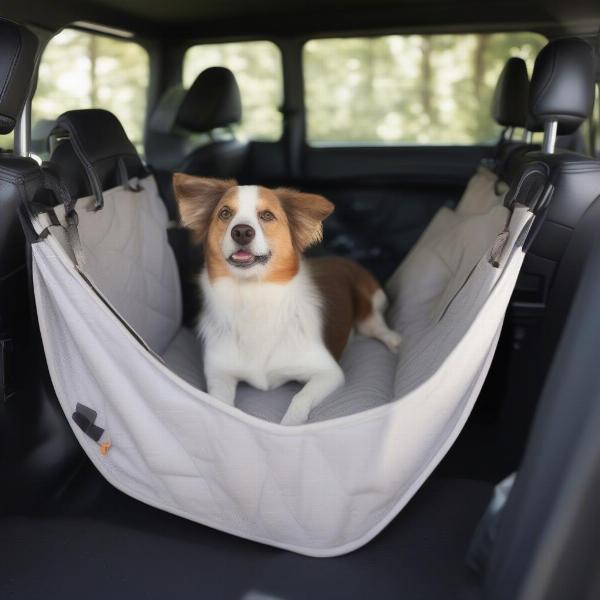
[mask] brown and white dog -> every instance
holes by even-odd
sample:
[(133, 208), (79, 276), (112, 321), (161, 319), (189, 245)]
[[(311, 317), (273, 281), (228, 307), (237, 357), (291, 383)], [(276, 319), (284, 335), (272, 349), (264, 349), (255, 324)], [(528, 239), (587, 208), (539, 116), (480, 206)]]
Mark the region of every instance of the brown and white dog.
[(335, 207), (322, 196), (281, 188), (273, 190), (257, 186), (238, 186), (235, 181), (203, 178), (176, 173), (173, 180), (183, 224), (191, 229), (204, 248), (205, 264), (200, 280), (205, 302), (197, 330), (205, 342), (205, 370), (209, 394), (233, 406), (238, 381), (244, 381), (261, 390), (273, 389), (289, 381), (298, 381), (306, 385), (294, 396), (282, 422), (285, 426), (307, 422), (310, 411), (344, 382), (344, 375), (337, 362), (353, 330), (381, 341), (393, 352), (399, 347), (400, 336), (386, 326), (383, 316), (387, 301), (383, 292), (373, 277), (358, 264), (340, 257), (303, 259), (303, 250), (322, 239), (322, 222)]

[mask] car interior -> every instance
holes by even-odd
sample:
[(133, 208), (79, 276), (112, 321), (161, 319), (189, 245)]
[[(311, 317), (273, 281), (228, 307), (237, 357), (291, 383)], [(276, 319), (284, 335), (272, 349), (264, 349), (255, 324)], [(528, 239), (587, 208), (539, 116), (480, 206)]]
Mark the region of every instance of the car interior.
[[(547, 0), (472, 2), (326, 0), (318, 4), (261, 0), (225, 3), (93, 0), (45, 2), (5, 0), (0, 9), (0, 533), (0, 598), (213, 598), (255, 600), (398, 598), (415, 599), (591, 599), (600, 597), (600, 528), (595, 510), (600, 502), (600, 375), (597, 366), (600, 349), (600, 187), (598, 69), (600, 6), (590, 2)], [(196, 280), (202, 262), (201, 251), (181, 221), (172, 185), (173, 173), (235, 179), (241, 184), (289, 187), (326, 196), (336, 207), (324, 225), (324, 239), (309, 254), (347, 256), (367, 267), (383, 285), (409, 254), (440, 208), (456, 209), (472, 177), (484, 168), (494, 174), (494, 193), (529, 208), (536, 220), (522, 241), (525, 258), (505, 316), (493, 361), (472, 413), (453, 446), (409, 503), (375, 539), (347, 555), (315, 559), (229, 535), (141, 503), (109, 485), (82, 451), (60, 407), (44, 353), (32, 283), (32, 246), (40, 237), (28, 218), (42, 210), (128, 184), (131, 178), (153, 174), (169, 218), (168, 236), (181, 282), (182, 325), (193, 329), (201, 303)]]

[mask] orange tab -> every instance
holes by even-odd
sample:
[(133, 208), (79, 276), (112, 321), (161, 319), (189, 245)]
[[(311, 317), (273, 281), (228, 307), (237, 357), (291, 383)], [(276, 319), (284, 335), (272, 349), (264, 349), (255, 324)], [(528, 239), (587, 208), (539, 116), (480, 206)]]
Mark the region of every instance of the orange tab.
[(111, 447), (111, 441), (107, 441), (99, 444), (100, 448), (100, 451), (101, 455), (106, 456), (108, 452)]

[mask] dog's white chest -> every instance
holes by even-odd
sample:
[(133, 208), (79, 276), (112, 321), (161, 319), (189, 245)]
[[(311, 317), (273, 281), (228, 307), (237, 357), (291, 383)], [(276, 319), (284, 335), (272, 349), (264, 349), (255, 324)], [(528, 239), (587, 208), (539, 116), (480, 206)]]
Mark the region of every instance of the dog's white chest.
[(199, 330), (205, 341), (206, 363), (260, 389), (271, 389), (291, 380), (302, 381), (327, 352), (322, 340), (321, 300), (308, 274), (302, 270), (289, 283), (281, 284), (237, 280), (223, 278), (211, 283), (204, 274), (202, 281), (205, 303)]

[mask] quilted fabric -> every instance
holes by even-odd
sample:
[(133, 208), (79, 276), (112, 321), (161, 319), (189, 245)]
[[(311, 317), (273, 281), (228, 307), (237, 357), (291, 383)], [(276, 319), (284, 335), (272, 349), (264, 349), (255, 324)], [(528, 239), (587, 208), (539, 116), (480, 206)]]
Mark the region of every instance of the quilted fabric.
[[(391, 400), (391, 384), (393, 380), (398, 358), (391, 353), (380, 342), (357, 335), (349, 344), (340, 361), (347, 378), (344, 386), (334, 392), (312, 411), (308, 422), (316, 422), (357, 412), (385, 404)], [(279, 423), (288, 407), (292, 397), (301, 387), (298, 383), (289, 383), (274, 390), (263, 392), (243, 383), (238, 386), (235, 403), (236, 407), (251, 415), (273, 422)], [(174, 372), (193, 385), (206, 391), (202, 360), (203, 350), (202, 345), (192, 332), (182, 328), (163, 356), (166, 365)]]
[[(33, 272), (36, 303), (48, 365), (58, 398), (77, 438), (99, 471), (116, 487), (146, 503), (232, 534), (314, 556), (330, 556), (348, 552), (369, 541), (402, 509), (450, 447), (462, 427), (481, 388), (494, 351), (503, 316), (523, 258), (519, 241), (532, 216), (524, 207), (515, 207), (509, 226), (509, 236), (497, 268), (490, 265), (488, 254), (510, 218), (507, 210), (498, 206), (483, 216), (472, 215), (457, 226), (461, 236), (479, 235), (477, 245), (461, 244), (444, 227), (428, 236), (425, 259), (413, 254), (390, 282), (391, 322), (405, 334), (405, 342), (397, 358), (360, 337), (353, 339), (342, 360), (349, 382), (311, 415), (312, 424), (286, 428), (276, 423), (292, 390), (277, 390), (274, 397), (243, 388), (236, 401), (239, 408), (230, 407), (203, 392), (202, 350), (188, 331), (150, 328), (165, 363), (139, 344), (75, 268), (59, 228), (33, 246)], [(112, 442), (107, 454), (70, 419), (78, 401), (98, 412), (97, 424), (106, 431), (100, 442)], [(428, 301), (411, 297), (410, 310), (402, 308), (403, 298), (425, 293), (419, 285), (424, 268), (440, 274), (426, 286)], [(119, 288), (101, 289), (115, 307), (121, 305)], [(138, 201), (121, 190), (114, 190), (115, 203)], [(86, 240), (86, 252), (104, 252), (100, 244), (92, 248)], [(440, 256), (447, 258), (443, 269), (439, 264)], [(144, 321), (136, 329), (143, 335)], [(161, 202), (149, 195), (148, 202)], [(410, 266), (416, 260), (421, 270)]]
[[(111, 302), (117, 311), (156, 353), (163, 353), (180, 328), (182, 314), (180, 284), (175, 258), (167, 240), (168, 214), (158, 195), (157, 187), (153, 177), (147, 177), (142, 181), (138, 192), (130, 191), (120, 187), (104, 192), (104, 208), (95, 213), (93, 196), (79, 199), (77, 205), (79, 235), (86, 260), (85, 269), (86, 274)], [(60, 206), (54, 211), (64, 226), (64, 208)]]

